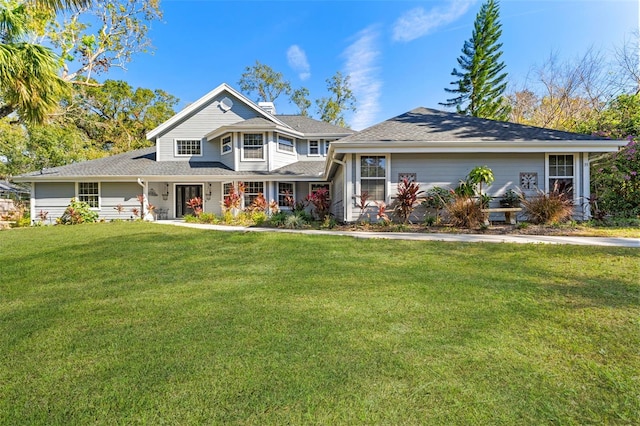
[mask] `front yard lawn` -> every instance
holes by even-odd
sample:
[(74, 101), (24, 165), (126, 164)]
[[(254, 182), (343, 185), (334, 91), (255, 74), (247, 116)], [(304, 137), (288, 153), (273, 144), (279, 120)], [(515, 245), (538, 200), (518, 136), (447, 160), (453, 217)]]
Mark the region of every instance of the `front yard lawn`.
[(392, 241), (267, 233), (226, 233), (140, 223), (105, 224), (18, 229), (0, 232), (0, 424), (392, 424), (634, 424), (640, 416), (640, 250), (600, 247)]

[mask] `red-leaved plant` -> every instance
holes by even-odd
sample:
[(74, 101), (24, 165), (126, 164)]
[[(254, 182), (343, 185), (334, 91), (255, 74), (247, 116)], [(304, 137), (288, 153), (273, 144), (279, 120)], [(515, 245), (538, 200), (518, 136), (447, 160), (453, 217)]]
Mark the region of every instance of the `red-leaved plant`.
[(405, 178), (398, 184), (395, 203), (394, 201), (394, 212), (404, 225), (406, 224), (415, 207), (418, 202), (418, 197), (423, 193), (420, 189), (418, 184)]
[(186, 204), (188, 208), (192, 209), (194, 213), (195, 216), (198, 217), (202, 214), (203, 211), (202, 206), (202, 198), (198, 197), (195, 197), (189, 200), (188, 200)]
[(357, 197), (356, 206), (360, 209), (360, 213), (357, 221), (361, 221), (366, 209), (370, 206), (369, 198), (370, 198), (368, 191), (363, 191), (362, 194), (355, 196)]
[(382, 222), (385, 225), (389, 224), (391, 221), (389, 217), (386, 212), (387, 205), (383, 202), (375, 202), (375, 203), (378, 208), (378, 210), (376, 216), (377, 220)]
[(247, 209), (248, 211), (255, 212), (265, 212), (267, 209), (268, 205), (266, 200), (262, 193), (260, 192), (253, 200), (251, 204)]
[(236, 191), (235, 187), (232, 185), (229, 190), (229, 195), (224, 196), (223, 203), (223, 208), (224, 212), (235, 210), (239, 210), (241, 206), (241, 198), (244, 191), (244, 184), (240, 183), (238, 186), (240, 190)]
[(331, 203), (329, 197), (329, 191), (325, 188), (320, 188), (310, 193), (307, 197), (307, 200), (312, 204), (314, 208), (314, 212), (316, 216), (319, 220), (323, 220), (329, 215), (330, 211)]

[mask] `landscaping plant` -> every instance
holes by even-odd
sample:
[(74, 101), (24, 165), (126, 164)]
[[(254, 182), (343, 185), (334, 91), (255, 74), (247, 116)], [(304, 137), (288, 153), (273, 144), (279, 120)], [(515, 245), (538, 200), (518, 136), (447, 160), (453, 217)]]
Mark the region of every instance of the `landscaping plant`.
[(92, 223), (97, 221), (99, 216), (97, 212), (91, 209), (90, 205), (88, 203), (80, 201), (73, 197), (62, 216), (55, 221), (59, 224), (70, 225), (85, 223)]
[(369, 203), (370, 196), (368, 192), (369, 191), (365, 191), (360, 194), (361, 195), (356, 195), (356, 207), (360, 209), (360, 213), (357, 220), (359, 223), (362, 219), (365, 213), (366, 209), (370, 206), (370, 201)]
[(446, 207), (450, 222), (454, 227), (475, 228), (482, 222), (484, 217), (482, 212), (480, 203), (469, 196), (463, 195), (455, 195), (452, 201)]
[(524, 197), (521, 202), (524, 209), (524, 213), (529, 221), (535, 224), (550, 224), (564, 222), (573, 216), (574, 208), (573, 202), (567, 194), (563, 192), (555, 190), (547, 194), (539, 190), (534, 196), (528, 197)]
[(490, 185), (494, 180), (494, 176), (493, 172), (489, 167), (485, 166), (477, 166), (472, 169), (468, 176), (468, 180), (473, 186), (478, 185), (478, 195), (482, 197), (482, 187), (483, 183)]
[(329, 196), (329, 191), (325, 188), (320, 188), (316, 190), (311, 192), (307, 197), (308, 202), (313, 206), (313, 212), (318, 220), (322, 221), (328, 216), (330, 212), (331, 202)]
[(198, 197), (195, 197), (189, 200), (188, 200), (186, 204), (188, 208), (192, 209), (193, 212), (196, 217), (198, 217), (202, 214), (203, 210), (203, 205), (202, 198)]
[(398, 185), (396, 194), (396, 198), (394, 202), (394, 213), (400, 220), (402, 224), (406, 224), (418, 203), (418, 197), (424, 192), (419, 189), (419, 184), (408, 179), (404, 178)]
[(434, 224), (440, 224), (440, 211), (445, 208), (452, 200), (454, 195), (452, 191), (439, 187), (432, 187), (426, 194), (425, 199), (422, 203), (426, 208), (435, 209), (435, 217)]

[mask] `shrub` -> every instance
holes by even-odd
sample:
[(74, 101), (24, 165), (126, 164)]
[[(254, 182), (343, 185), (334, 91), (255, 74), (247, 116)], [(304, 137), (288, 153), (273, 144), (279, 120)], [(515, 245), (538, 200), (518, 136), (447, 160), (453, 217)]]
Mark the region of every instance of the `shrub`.
[(365, 191), (361, 194), (355, 196), (357, 197), (356, 206), (360, 209), (360, 213), (357, 221), (360, 222), (362, 219), (366, 210), (370, 205), (369, 198), (370, 200), (370, 196), (368, 192), (369, 191)]
[(186, 206), (193, 210), (195, 216), (197, 217), (201, 215), (203, 211), (202, 205), (203, 206), (202, 198), (198, 197), (196, 197), (187, 201)]
[(519, 207), (521, 203), (521, 198), (519, 194), (512, 189), (508, 189), (499, 201), (501, 207), (507, 207), (505, 208), (514, 207)]
[(72, 198), (63, 215), (57, 219), (57, 223), (62, 224), (68, 224), (72, 225), (84, 223), (92, 223), (97, 221), (99, 216), (97, 212), (93, 211), (88, 203), (80, 201), (74, 198)]
[(272, 214), (269, 219), (269, 223), (273, 225), (278, 227), (283, 226), (286, 220), (286, 219), (289, 215), (287, 212), (283, 211), (279, 211), (279, 212)]
[(284, 223), (284, 227), (290, 229), (300, 229), (308, 225), (308, 222), (303, 215), (295, 214), (290, 214), (292, 215), (288, 215)]
[(249, 212), (266, 212), (267, 208), (268, 208), (268, 204), (265, 198), (261, 192), (253, 199), (251, 205), (245, 209)]
[(557, 191), (553, 191), (547, 194), (539, 190), (535, 196), (523, 198), (521, 203), (524, 209), (524, 213), (530, 222), (537, 224), (546, 224), (557, 223), (565, 221), (571, 217), (574, 210), (572, 200), (565, 193)]
[(329, 197), (329, 191), (325, 188), (320, 188), (308, 194), (307, 199), (313, 207), (313, 211), (316, 216), (319, 220), (323, 220), (329, 215), (331, 204)]
[(389, 217), (386, 212), (387, 207), (386, 203), (382, 202), (377, 202), (375, 203), (378, 208), (378, 210), (376, 216), (379, 222), (380, 222), (384, 225), (388, 225), (391, 221)]
[(253, 211), (249, 213), (249, 219), (252, 223), (252, 225), (254, 225), (259, 226), (263, 224), (267, 221), (268, 217), (265, 211), (256, 210), (258, 211)]
[(475, 200), (470, 196), (462, 195), (456, 195), (450, 203), (446, 207), (450, 222), (457, 227), (474, 228), (484, 221), (480, 203)]
[(435, 224), (440, 223), (440, 211), (446, 207), (452, 200), (454, 195), (452, 191), (439, 187), (434, 187), (427, 191), (425, 199), (422, 204), (426, 207), (435, 210)]
[(320, 226), (321, 229), (333, 229), (337, 224), (335, 218), (330, 215), (327, 215), (323, 221)]
[(198, 218), (198, 223), (213, 224), (219, 222), (219, 219), (217, 218), (215, 214), (207, 212), (202, 212)]
[(420, 191), (419, 186), (416, 182), (409, 181), (406, 177), (398, 185), (394, 209), (394, 213), (400, 219), (401, 223), (406, 224), (415, 207), (418, 202), (418, 196), (424, 191)]

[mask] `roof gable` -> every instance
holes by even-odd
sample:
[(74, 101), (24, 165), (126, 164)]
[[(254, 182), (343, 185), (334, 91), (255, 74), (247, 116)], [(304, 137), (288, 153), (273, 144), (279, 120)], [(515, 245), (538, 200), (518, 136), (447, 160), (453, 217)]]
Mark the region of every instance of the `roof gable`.
[(225, 83), (223, 83), (196, 101), (186, 107), (166, 121), (147, 133), (147, 139), (152, 140), (161, 134), (167, 131), (191, 115), (196, 113), (202, 108), (209, 104), (213, 99), (225, 92), (240, 100), (249, 108), (254, 111), (261, 117), (268, 121), (284, 127), (289, 127), (275, 116), (271, 115), (245, 96)]

